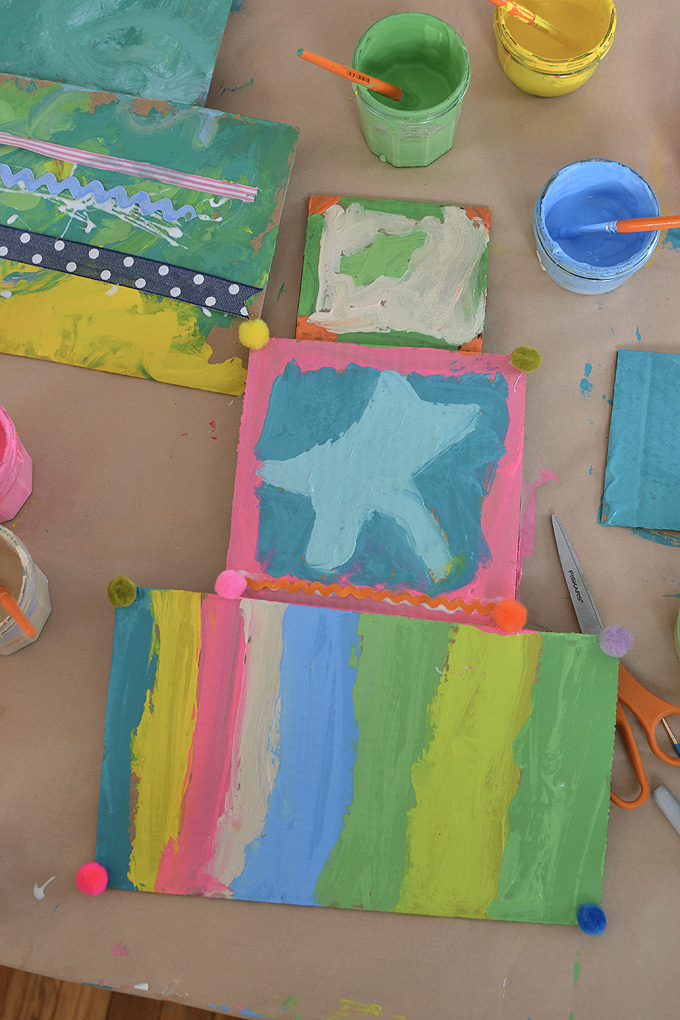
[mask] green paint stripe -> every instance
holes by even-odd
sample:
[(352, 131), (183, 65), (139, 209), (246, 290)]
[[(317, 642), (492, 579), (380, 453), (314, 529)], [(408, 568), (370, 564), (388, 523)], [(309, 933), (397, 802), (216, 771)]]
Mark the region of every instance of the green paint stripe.
[(393, 199), (372, 199), (343, 197), (338, 201), (343, 210), (355, 204), (365, 209), (395, 214), (419, 220), (427, 216), (431, 216), (440, 221), (444, 222), (444, 213), (442, 205), (435, 203), (404, 201)]
[(575, 924), (577, 907), (584, 902), (600, 903), (605, 855), (618, 677), (618, 661), (602, 654), (595, 636), (544, 634), (538, 678), (532, 693), (532, 714), (515, 742), (515, 759), (522, 773), (521, 784), (508, 812), (509, 831), (501, 866), (498, 898), (490, 905), (489, 914), (495, 918)]
[(323, 213), (314, 213), (308, 218), (303, 260), (303, 265), (298, 312), (299, 316), (310, 316), (316, 309), (319, 290), (319, 267), (321, 240), (325, 222)]
[(361, 648), (354, 694), (355, 713), (359, 736), (352, 803), (346, 816), (344, 828), (323, 869), (316, 886), (315, 897), (319, 904), (387, 910), (395, 908), (407, 862), (406, 825), (407, 811), (416, 805), (411, 778), (412, 765), (422, 754), (433, 734), (426, 710), (435, 693), (446, 658), (450, 629), (448, 623), (364, 614), (360, 614), (358, 632)]

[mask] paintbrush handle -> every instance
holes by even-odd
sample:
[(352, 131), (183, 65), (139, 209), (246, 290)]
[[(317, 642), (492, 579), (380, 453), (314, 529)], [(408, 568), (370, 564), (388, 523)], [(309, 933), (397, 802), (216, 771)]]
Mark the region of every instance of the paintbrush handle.
[(35, 637), (37, 633), (36, 629), (28, 620), (14, 599), (6, 588), (0, 585), (0, 604), (5, 610), (15, 621), (28, 637)]
[(371, 90), (381, 93), (394, 100), (400, 100), (404, 92), (396, 86), (352, 68), (330, 60), (317, 54), (304, 50), (298, 50), (297, 54), (300, 58), (347, 79), (362, 85)]
[(629, 219), (621, 220), (616, 221), (617, 227), (617, 232), (623, 233), (638, 232), (642, 232), (680, 227), (680, 216), (669, 216), (665, 217), (660, 217)]
[(511, 0), (490, 0), (490, 2), (512, 16), (516, 17), (530, 25), (532, 25), (551, 35), (559, 35), (558, 31), (549, 23), (545, 21), (533, 12)]
[(550, 231), (551, 235), (556, 239), (565, 239), (605, 233), (628, 233), (645, 232), (680, 227), (680, 216), (624, 219), (605, 222), (558, 227)]

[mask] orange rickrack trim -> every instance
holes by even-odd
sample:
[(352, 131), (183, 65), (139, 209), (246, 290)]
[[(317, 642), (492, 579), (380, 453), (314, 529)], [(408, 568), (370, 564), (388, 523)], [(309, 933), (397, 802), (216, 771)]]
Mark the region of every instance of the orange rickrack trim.
[(444, 608), (452, 610), (460, 610), (467, 614), (478, 613), (485, 616), (491, 614), (496, 606), (495, 602), (483, 603), (478, 600), (467, 602), (462, 599), (443, 596), (432, 597), (424, 594), (419, 595), (409, 592), (397, 592), (385, 589), (378, 590), (349, 584), (341, 585), (334, 583), (329, 585), (298, 579), (291, 580), (286, 578), (276, 579), (246, 577), (247, 586), (256, 591), (265, 589), (273, 591), (284, 590), (291, 594), (301, 593), (305, 594), (334, 595), (342, 597), (351, 595), (360, 600), (368, 598), (377, 601), (389, 601), (397, 604), (405, 602), (412, 606), (425, 605), (431, 608)]

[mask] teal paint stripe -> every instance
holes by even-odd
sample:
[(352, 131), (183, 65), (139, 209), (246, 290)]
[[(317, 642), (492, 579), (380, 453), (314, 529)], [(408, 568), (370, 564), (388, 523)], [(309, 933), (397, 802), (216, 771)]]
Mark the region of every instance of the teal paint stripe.
[(154, 686), (157, 668), (157, 656), (150, 657), (155, 623), (153, 616), (149, 589), (139, 588), (135, 602), (130, 607), (116, 609), (113, 648), (106, 716), (104, 757), (102, 763), (96, 851), (95, 859), (107, 868), (110, 885), (119, 888), (134, 889), (128, 877), (128, 871), (132, 848), (130, 835), (131, 823), (131, 736), (141, 721), (148, 693)]

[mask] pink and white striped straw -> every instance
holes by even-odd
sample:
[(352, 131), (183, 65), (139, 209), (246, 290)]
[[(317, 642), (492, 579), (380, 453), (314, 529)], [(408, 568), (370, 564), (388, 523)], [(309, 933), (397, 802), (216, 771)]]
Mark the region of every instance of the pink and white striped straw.
[(258, 188), (190, 174), (141, 162), (130, 161), (122, 158), (64, 146), (57, 144), (23, 137), (0, 131), (0, 143), (36, 152), (49, 157), (96, 168), (162, 181), (162, 182), (225, 197), (235, 198), (245, 202), (254, 202)]

